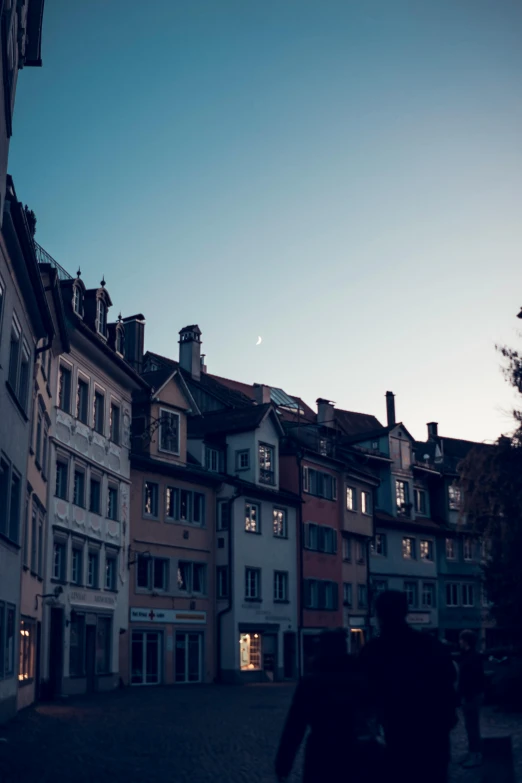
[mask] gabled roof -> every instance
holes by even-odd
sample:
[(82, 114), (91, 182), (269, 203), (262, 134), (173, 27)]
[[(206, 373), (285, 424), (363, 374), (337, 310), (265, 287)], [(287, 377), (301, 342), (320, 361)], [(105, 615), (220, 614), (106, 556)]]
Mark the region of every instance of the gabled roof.
[(397, 422), (396, 424), (390, 425), (384, 427), (382, 426), (377, 429), (370, 431), (362, 431), (346, 438), (346, 443), (356, 443), (386, 436), (390, 434), (394, 430), (400, 427), (404, 431), (411, 441), (415, 442), (413, 437), (402, 422)]
[(335, 420), (342, 432), (347, 436), (358, 435), (364, 432), (371, 432), (383, 429), (383, 427), (377, 418), (370, 414), (360, 413), (348, 411), (342, 409), (334, 408)]
[[(310, 421), (315, 421), (316, 417), (316, 413), (298, 396), (288, 394), (283, 390), (277, 387), (266, 386), (270, 391), (271, 402), (277, 406), (281, 414), (286, 417), (297, 418), (297, 415)], [(207, 377), (211, 378), (221, 385), (226, 387), (243, 395), (248, 398), (251, 402), (256, 402), (255, 385), (244, 383), (215, 375), (208, 375)]]
[(267, 416), (272, 414), (277, 427), (281, 428), (272, 405), (269, 403), (262, 405), (245, 407), (240, 409), (212, 412), (203, 416), (190, 419), (188, 423), (188, 438), (202, 438), (206, 436), (225, 434), (230, 434), (254, 430), (258, 428)]
[(154, 391), (158, 391), (168, 380), (172, 375), (176, 371), (168, 367), (163, 367), (157, 370), (146, 372), (142, 372), (141, 375), (143, 379)]
[[(442, 470), (447, 473), (457, 475), (459, 463), (463, 460), (472, 449), (487, 449), (492, 447), (488, 444), (441, 436), (426, 441), (416, 442), (415, 447), (417, 459), (421, 459), (425, 454), (429, 456), (435, 467)], [(435, 453), (437, 445), (442, 456), (442, 460), (435, 461)]]

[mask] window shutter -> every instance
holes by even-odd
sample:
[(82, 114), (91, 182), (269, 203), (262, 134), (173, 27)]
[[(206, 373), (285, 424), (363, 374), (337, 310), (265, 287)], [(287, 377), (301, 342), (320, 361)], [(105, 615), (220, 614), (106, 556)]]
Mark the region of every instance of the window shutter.
[(310, 491), (309, 480), (309, 471), (308, 467), (304, 466), (303, 467), (303, 491), (308, 493)]

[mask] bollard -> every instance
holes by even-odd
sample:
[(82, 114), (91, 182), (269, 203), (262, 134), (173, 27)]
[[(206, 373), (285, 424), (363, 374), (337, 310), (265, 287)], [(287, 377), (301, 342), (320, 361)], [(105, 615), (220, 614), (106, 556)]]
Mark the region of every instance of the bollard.
[(482, 738), (483, 763), (481, 770), (481, 783), (515, 783), (515, 778), (512, 745), (511, 736), (503, 736), (505, 737)]

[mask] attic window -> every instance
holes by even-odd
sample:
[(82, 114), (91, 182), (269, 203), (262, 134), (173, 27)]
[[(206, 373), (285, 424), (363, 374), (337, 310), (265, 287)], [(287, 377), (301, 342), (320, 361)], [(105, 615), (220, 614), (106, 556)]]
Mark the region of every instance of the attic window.
[(83, 301), (82, 292), (79, 285), (73, 285), (73, 307), (74, 311), (78, 316), (83, 317)]
[(102, 336), (106, 337), (107, 333), (107, 307), (105, 303), (102, 298), (97, 298), (97, 330)]
[(123, 356), (124, 352), (124, 329), (120, 327), (116, 331), (116, 351)]

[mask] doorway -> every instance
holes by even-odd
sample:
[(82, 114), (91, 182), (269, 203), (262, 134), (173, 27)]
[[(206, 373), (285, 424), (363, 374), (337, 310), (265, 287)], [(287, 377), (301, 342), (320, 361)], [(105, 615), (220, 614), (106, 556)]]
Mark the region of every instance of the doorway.
[(293, 632), (285, 632), (283, 639), (283, 653), (284, 679), (295, 679), (296, 652), (296, 634)]
[(358, 654), (364, 645), (364, 633), (363, 629), (355, 629), (351, 628), (350, 631), (350, 655)]
[(203, 637), (201, 633), (176, 632), (175, 655), (175, 683), (198, 683), (202, 681), (202, 641)]
[(61, 694), (62, 687), (63, 665), (64, 624), (64, 617), (63, 608), (51, 608), (50, 630), (49, 661), (49, 681), (50, 697), (55, 698)]
[(155, 685), (161, 683), (162, 646), (161, 643), (162, 636), (161, 632), (137, 631), (132, 631), (131, 652), (131, 685)]

